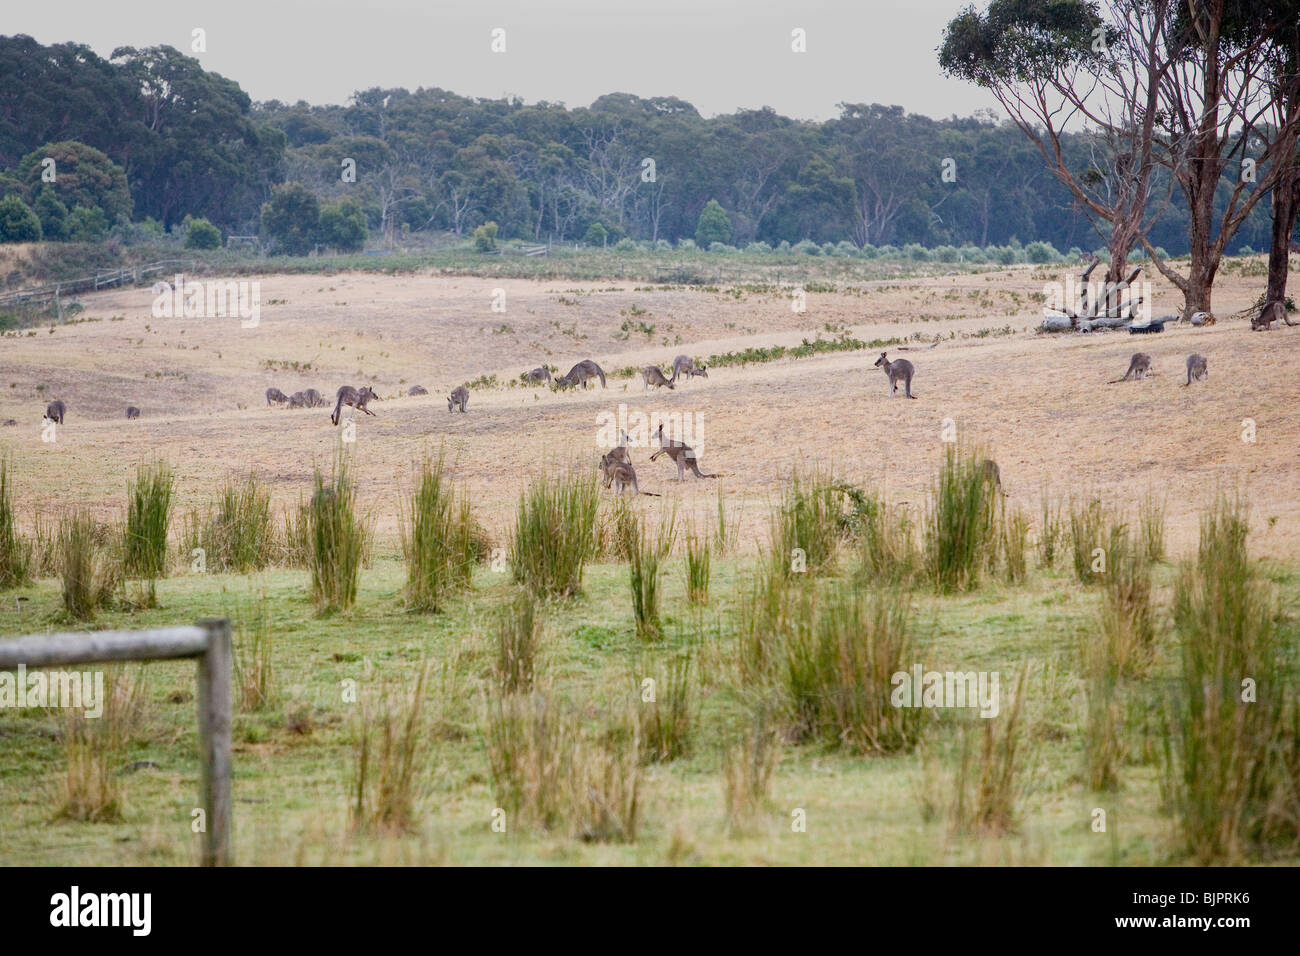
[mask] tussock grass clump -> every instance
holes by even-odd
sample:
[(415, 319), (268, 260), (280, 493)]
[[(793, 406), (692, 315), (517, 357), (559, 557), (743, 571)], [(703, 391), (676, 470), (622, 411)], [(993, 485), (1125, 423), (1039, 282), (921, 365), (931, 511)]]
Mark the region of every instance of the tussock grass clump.
[(914, 580), (924, 563), (916, 540), (916, 529), (906, 505), (889, 505), (881, 498), (856, 489), (847, 490), (853, 509), (849, 517), (849, 526), (856, 540), (859, 560), (858, 575), (864, 582), (907, 586)]
[(771, 538), (778, 567), (785, 568), (787, 574), (803, 572), (817, 574), (833, 570), (845, 529), (842, 487), (830, 475), (817, 470), (802, 472), (796, 467), (786, 487), (780, 507), (773, 513)]
[(270, 507), (270, 493), (251, 472), (243, 482), (226, 481), (214, 510), (189, 512), (183, 537), (185, 555), (192, 555), (197, 548), (202, 550), (204, 563), (208, 571), (245, 573), (264, 568), (270, 563), (274, 546), (274, 533)]
[(1163, 561), (1165, 557), (1165, 517), (1166, 505), (1163, 498), (1159, 498), (1153, 493), (1149, 492), (1139, 504), (1139, 516), (1140, 538), (1143, 556), (1147, 562), (1154, 563)]
[(125, 572), (127, 576), (147, 581), (149, 606), (156, 606), (156, 581), (167, 574), (168, 538), (174, 490), (174, 479), (170, 466), (163, 460), (138, 465), (135, 477), (128, 485), (128, 505), (123, 547)]
[(918, 741), (922, 729), (920, 709), (891, 706), (892, 676), (905, 668), (911, 652), (908, 625), (908, 603), (900, 593), (864, 594), (836, 581), (821, 596), (805, 591), (798, 596), (777, 643), (777, 674), (790, 714), (789, 735), (796, 740), (816, 740), (857, 753), (887, 753), (908, 749)]
[(1060, 555), (1060, 546), (1067, 534), (1061, 516), (1059, 503), (1053, 501), (1044, 489), (1041, 498), (1041, 514), (1037, 540), (1038, 561), (1041, 567), (1053, 569)]
[(113, 822), (121, 819), (126, 808), (121, 772), (130, 745), (141, 732), (147, 695), (146, 678), (143, 668), (127, 669), (106, 668), (104, 674), (104, 696), (100, 717), (88, 718), (83, 708), (68, 708), (65, 713), (63, 741), (66, 762), (55, 817), (85, 822)]
[(415, 810), (428, 769), (430, 733), (422, 714), (429, 666), (425, 664), (408, 695), (389, 688), (382, 694), (377, 713), (363, 703), (355, 739), (353, 793), (350, 816), (353, 829), (393, 833), (414, 830)]
[(1068, 534), (1074, 572), (1077, 579), (1084, 584), (1094, 584), (1102, 573), (1097, 570), (1097, 549), (1104, 548), (1103, 535), (1106, 524), (1105, 508), (1099, 498), (1090, 498), (1085, 501), (1077, 501), (1072, 498), (1069, 504)]
[(58, 534), (58, 545), (61, 562), (60, 570), (64, 611), (70, 621), (84, 621), (93, 619), (96, 613), (107, 606), (123, 583), (122, 558), (116, 542), (108, 542), (103, 528), (84, 509), (72, 509), (61, 521)]
[(241, 711), (255, 711), (266, 709), (274, 702), (275, 693), (274, 643), (270, 617), (264, 597), (255, 609), (241, 615), (235, 626), (234, 640), (235, 660), (235, 679)]
[(529, 695), (490, 695), (487, 702), (486, 735), (496, 804), (506, 812), (506, 827), (522, 824), (548, 831), (559, 831), (589, 842), (635, 842), (640, 810), (639, 797), (640, 781), (639, 736), (634, 728), (616, 726), (601, 735), (584, 730), (573, 711), (546, 689)]
[(614, 497), (608, 507), (602, 506), (599, 518), (600, 529), (599, 534), (602, 554), (617, 561), (631, 561), (640, 540), (640, 519), (638, 511), (625, 496), (619, 495)]
[(12, 468), (10, 460), (6, 457), (0, 457), (0, 588), (11, 588), (25, 584), (30, 580), (32, 568), (32, 547), (20, 537), (17, 530), (13, 505), (13, 491), (10, 479)]
[(596, 522), (599, 506), (599, 485), (595, 474), (584, 473), (565, 476), (544, 476), (536, 480), (521, 494), (509, 556), (514, 580), (540, 596), (563, 597), (581, 592), (583, 569), (596, 553)]
[(311, 530), (311, 511), (309, 503), (300, 497), (296, 505), (286, 506), (282, 513), (282, 527), (281, 562), (285, 567), (307, 569), (311, 566), (312, 545)]
[(311, 504), (312, 564), (312, 595), (319, 610), (324, 613), (350, 609), (355, 602), (359, 575), (366, 553), (366, 531), (362, 521), (355, 511), (355, 487), (347, 459), (340, 454), (328, 482), (319, 470), (315, 471), (313, 496)]
[(1030, 520), (1020, 509), (1011, 510), (1003, 509), (1000, 525), (1000, 548), (1003, 578), (1009, 584), (1013, 585), (1022, 583), (1026, 577), (1028, 566)]
[(692, 533), (686, 538), (686, 557), (685, 572), (686, 594), (688, 602), (693, 605), (707, 604), (710, 580), (710, 546), (708, 540)]
[(723, 790), (728, 832), (737, 835), (745, 832), (754, 819), (769, 805), (771, 797), (771, 780), (780, 756), (777, 728), (767, 705), (761, 702), (754, 707), (749, 723), (726, 748), (723, 757)]
[(1249, 523), (1243, 501), (1221, 497), (1202, 516), (1196, 564), (1183, 568), (1175, 586), (1174, 625), (1182, 644), (1180, 690), (1168, 707), (1163, 766), (1164, 788), (1187, 850), (1200, 861), (1237, 861), (1252, 853), (1294, 852), (1300, 843), (1300, 721), (1293, 658), (1283, 652), (1276, 594), (1249, 559), (1246, 544)]
[[(953, 784), (954, 797), (950, 811), (950, 822), (954, 832), (995, 835), (1013, 832), (1017, 827), (1018, 805), (1024, 793), (1024, 768), (1020, 720), (1024, 701), (1027, 672), (1021, 672), (1010, 707), (1003, 706), (999, 717), (979, 720), (980, 727), (965, 729), (959, 766)], [(973, 735), (981, 738), (977, 757), (972, 740)]]
[(927, 574), (938, 592), (946, 593), (977, 588), (991, 552), (996, 553), (997, 538), (995, 486), (988, 479), (983, 465), (984, 457), (976, 451), (949, 445), (946, 450), (945, 459), (933, 484), (925, 536)]
[(658, 641), (662, 636), (659, 583), (662, 563), (672, 549), (675, 534), (673, 517), (668, 515), (653, 539), (649, 538), (643, 522), (639, 524), (629, 569), (629, 576), (635, 625), (638, 638), (643, 642)]
[(716, 521), (714, 542), (718, 555), (725, 555), (731, 547), (733, 547), (738, 535), (738, 522), (730, 517), (725, 501), (722, 485), (718, 484), (716, 507)]
[(33, 517), (31, 533), (27, 543), (30, 549), (29, 571), (32, 576), (42, 578), (53, 577), (59, 575), (62, 562), (58, 536), (59, 520), (49, 520), (38, 510)]
[(1101, 615), (1101, 650), (1118, 675), (1126, 677), (1139, 677), (1147, 671), (1154, 657), (1156, 636), (1152, 595), (1152, 571), (1143, 541), (1136, 541), (1125, 526), (1119, 525), (1112, 528), (1104, 586)]
[(696, 717), (697, 705), (692, 694), (691, 673), (692, 660), (690, 654), (682, 654), (674, 657), (663, 672), (654, 677), (654, 698), (647, 701), (644, 681), (637, 682), (641, 692), (638, 714), (642, 744), (642, 762), (668, 762), (686, 756), (690, 753)]
[(527, 590), (520, 589), (511, 600), (497, 609), (495, 628), (495, 641), (496, 651), (495, 674), (498, 687), (503, 694), (512, 694), (532, 690), (537, 667), (536, 659), (543, 632), (543, 621), (534, 597)]
[(462, 494), (458, 501), (446, 473), (444, 459), (441, 455), (435, 460), (426, 459), (420, 467), (419, 483), (410, 500), (409, 513), (403, 526), (402, 544), (407, 567), (406, 604), (412, 610), (434, 612), (442, 610), (449, 595), (470, 587), (478, 553), (477, 532), (468, 497)]

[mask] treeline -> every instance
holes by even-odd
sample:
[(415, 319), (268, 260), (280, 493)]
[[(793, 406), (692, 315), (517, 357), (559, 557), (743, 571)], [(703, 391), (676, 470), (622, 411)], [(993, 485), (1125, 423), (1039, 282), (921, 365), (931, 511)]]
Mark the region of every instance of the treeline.
[[(359, 91), (345, 107), (252, 102), (239, 86), (172, 48), (120, 48), (107, 60), (78, 44), (40, 45), (28, 36), (0, 37), (0, 239), (45, 238), (93, 238), (190, 227), (186, 220), (208, 220), (227, 235), (260, 234), (285, 252), (313, 247), (357, 248), (371, 232), (391, 236), (431, 231), (464, 235), (493, 222), (502, 238), (597, 241), (699, 239), (736, 246), (801, 242), (943, 246), (1049, 242), (1059, 250), (1105, 244), (1020, 131), (989, 116), (935, 120), (877, 104), (842, 104), (839, 118), (819, 123), (792, 120), (765, 108), (704, 119), (690, 103), (673, 97), (602, 96), (589, 107), (463, 97), (441, 89)], [(1151, 241), (1175, 256), (1186, 249), (1186, 212), (1175, 205), (1152, 230)], [(1269, 222), (1262, 208), (1235, 237), (1237, 245), (1268, 245)], [(1069, 164), (1086, 171), (1094, 151), (1086, 134), (1064, 139)], [(58, 176), (44, 180), (45, 160), (55, 159)], [(725, 212), (725, 221), (705, 212), (712, 200)], [(214, 241), (202, 222), (195, 243)]]

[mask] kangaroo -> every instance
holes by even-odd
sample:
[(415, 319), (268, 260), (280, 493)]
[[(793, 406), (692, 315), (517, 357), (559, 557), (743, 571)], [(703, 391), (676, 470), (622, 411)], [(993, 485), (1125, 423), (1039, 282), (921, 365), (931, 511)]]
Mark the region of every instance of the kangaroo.
[(567, 375), (554, 379), (554, 385), (561, 388), (580, 384), (585, 391), (589, 380), (597, 377), (601, 380), (602, 389), (606, 387), (606, 377), (604, 371), (592, 360), (583, 360), (575, 365)]
[(288, 407), (292, 409), (295, 408), (309, 407), (309, 402), (304, 392), (298, 391), (288, 398)]
[(1198, 354), (1192, 354), (1186, 359), (1187, 380), (1184, 384), (1185, 387), (1190, 385), (1194, 381), (1198, 381), (1208, 375), (1208, 367), (1206, 358)]
[(428, 395), (428, 391), (423, 386), (415, 385), (408, 390), (408, 396)]
[(290, 398), (277, 388), (271, 387), (266, 390), (266, 398), (268, 407), (274, 404), (286, 404)]
[(886, 352), (882, 352), (879, 359), (874, 363), (874, 367), (881, 367), (886, 374), (889, 382), (891, 397), (896, 394), (898, 381), (904, 381), (906, 398), (912, 399), (917, 398), (910, 391), (911, 381), (915, 371), (912, 363), (905, 359), (889, 361)]
[(66, 411), (66, 407), (64, 402), (60, 400), (55, 400), (47, 405), (45, 416), (47, 419), (61, 425), (63, 424)]
[(322, 407), (327, 406), (327, 401), (315, 388), (304, 390), (303, 395), (308, 407)]
[(1005, 497), (1007, 493), (1003, 490), (1000, 478), (1000, 471), (996, 462), (991, 459), (983, 459), (981, 466), (985, 480), (991, 483), (997, 491)]
[[(616, 494), (622, 494), (629, 486), (634, 493), (650, 496), (660, 497), (659, 493), (641, 492), (638, 486), (635, 471), (630, 461), (616, 457), (612, 452), (601, 457), (601, 466), (604, 476), (603, 486), (607, 488), (612, 484)], [(620, 450), (627, 451), (620, 446)]]
[(525, 381), (529, 384), (537, 384), (550, 383), (552, 379), (551, 373), (548, 368), (542, 366), (534, 369), (524, 374)]
[(338, 388), (336, 406), (331, 415), (332, 424), (337, 426), (340, 421), (341, 407), (346, 404), (351, 407), (352, 411), (349, 416), (349, 420), (353, 419), (356, 409), (374, 417), (374, 413), (369, 411), (366, 407), (367, 403), (375, 397), (373, 390), (368, 385), (359, 390), (351, 386), (345, 385)]
[(707, 369), (696, 365), (693, 357), (683, 354), (675, 357), (673, 364), (673, 374), (670, 381), (675, 383), (680, 375), (684, 375), (688, 377), (696, 376), (708, 378)]
[(1273, 300), (1265, 305), (1260, 314), (1251, 320), (1251, 330), (1256, 331), (1260, 330), (1271, 331), (1271, 324), (1276, 321), (1284, 322), (1288, 326), (1296, 325), (1289, 318), (1285, 305), (1281, 300)]
[(688, 466), (700, 479), (721, 477), (717, 474), (705, 474), (700, 472), (694, 450), (680, 441), (667, 439), (664, 434), (663, 426), (661, 423), (655, 434), (660, 442), (660, 450), (650, 456), (650, 462), (654, 461), (660, 456), (666, 454), (676, 463), (678, 472), (678, 481), (684, 480), (685, 470)]
[(1108, 382), (1109, 385), (1125, 381), (1144, 378), (1150, 374), (1154, 374), (1151, 370), (1151, 358), (1149, 354), (1139, 352), (1132, 355), (1129, 367), (1124, 376), (1119, 379)]
[(469, 397), (469, 391), (465, 386), (461, 385), (452, 390), (448, 398), (448, 408), (450, 413), (458, 407), (461, 413), (465, 413), (467, 404)]
[(672, 380), (668, 379), (657, 365), (643, 367), (641, 374), (643, 381), (643, 391), (648, 389), (651, 384), (658, 388), (666, 386), (671, 390), (675, 388)]
[(133, 406), (127, 406), (125, 413), (127, 420), (136, 419), (140, 418), (140, 408)]

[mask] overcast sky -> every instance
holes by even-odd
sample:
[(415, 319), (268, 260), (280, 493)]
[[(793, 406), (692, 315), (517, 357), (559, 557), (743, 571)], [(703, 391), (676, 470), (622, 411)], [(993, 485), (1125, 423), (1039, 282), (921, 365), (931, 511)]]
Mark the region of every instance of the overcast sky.
[[(190, 0), (6, 2), (0, 33), (27, 33), (43, 43), (77, 41), (107, 57), (115, 47), (169, 44), (189, 53), (193, 28), (206, 30), (207, 52), (196, 54), (206, 67), (234, 79), (254, 99), (344, 104), (355, 90), (376, 87), (439, 87), (469, 96), (513, 96), (583, 106), (607, 92), (679, 96), (708, 116), (765, 105), (796, 118), (823, 119), (836, 115), (838, 102), (880, 102), (939, 118), (997, 105), (980, 89), (942, 77), (935, 58), (944, 25), (971, 0), (469, 0)], [(791, 52), (791, 31), (806, 30), (807, 53)], [(491, 52), (492, 29), (505, 29), (506, 53)]]

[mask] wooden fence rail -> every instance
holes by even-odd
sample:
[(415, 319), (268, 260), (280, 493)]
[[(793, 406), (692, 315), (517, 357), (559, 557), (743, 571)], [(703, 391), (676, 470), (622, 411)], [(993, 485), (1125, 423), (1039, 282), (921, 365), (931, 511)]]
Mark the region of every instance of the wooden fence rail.
[(160, 275), (179, 266), (193, 268), (193, 260), (169, 259), (141, 265), (115, 269), (89, 276), (0, 293), (0, 306), (10, 307), (37, 304), (54, 300), (63, 295), (73, 295), (85, 291), (94, 291), (129, 284), (138, 285), (148, 280), (151, 276)]
[(231, 779), (232, 653), (231, 626), (229, 619), (206, 619), (194, 625), (139, 631), (109, 631), (34, 635), (0, 641), (0, 670), (14, 669), (19, 665), (34, 667), (126, 661), (195, 658), (198, 663), (198, 691), (197, 696), (201, 773), (201, 803), (206, 815), (202, 857), (204, 866), (227, 865), (231, 862)]

